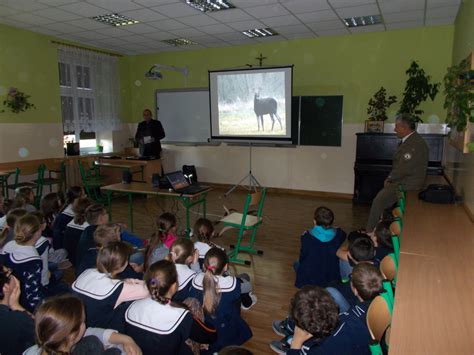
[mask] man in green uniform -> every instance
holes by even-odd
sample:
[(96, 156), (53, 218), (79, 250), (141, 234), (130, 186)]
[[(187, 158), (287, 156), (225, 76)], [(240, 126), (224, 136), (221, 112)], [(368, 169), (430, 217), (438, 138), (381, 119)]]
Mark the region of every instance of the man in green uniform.
[(416, 132), (416, 125), (409, 115), (400, 114), (396, 119), (395, 126), (395, 130), (397, 137), (401, 139), (399, 146), (396, 151), (393, 158), (392, 170), (384, 183), (384, 188), (379, 191), (372, 203), (369, 217), (366, 228), (367, 231), (372, 231), (378, 221), (383, 210), (394, 204), (398, 198), (397, 194), (399, 184), (407, 191), (419, 190), (423, 187), (426, 175), (429, 151), (426, 143), (422, 137)]

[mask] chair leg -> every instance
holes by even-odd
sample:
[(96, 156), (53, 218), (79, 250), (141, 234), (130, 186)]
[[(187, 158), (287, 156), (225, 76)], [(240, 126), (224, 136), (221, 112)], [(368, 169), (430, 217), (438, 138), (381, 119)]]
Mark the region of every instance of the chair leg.
[(233, 263), (244, 265), (250, 265), (250, 261), (238, 258), (238, 255), (241, 250), (241, 241), (244, 233), (244, 229), (240, 227), (239, 232), (236, 244), (233, 249), (233, 250), (229, 252), (229, 261)]

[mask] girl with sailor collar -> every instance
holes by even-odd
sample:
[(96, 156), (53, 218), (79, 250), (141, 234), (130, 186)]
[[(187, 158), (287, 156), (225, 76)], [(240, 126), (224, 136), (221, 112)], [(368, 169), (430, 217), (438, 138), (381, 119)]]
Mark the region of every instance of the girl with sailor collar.
[(201, 352), (204, 354), (212, 354), (229, 345), (241, 345), (252, 337), (252, 332), (248, 325), (242, 318), (240, 313), (241, 309), (241, 291), (240, 280), (233, 276), (223, 276), (228, 267), (228, 258), (226, 253), (222, 249), (214, 247), (207, 252), (204, 261), (204, 268), (206, 271), (197, 275), (193, 281), (191, 295), (202, 302), (205, 316), (206, 323), (213, 325), (217, 331), (217, 338), (216, 342), (210, 345), (208, 351)]
[(77, 252), (79, 241), (83, 232), (89, 225), (86, 220), (85, 215), (87, 208), (93, 204), (92, 200), (86, 197), (81, 197), (76, 200), (73, 205), (74, 218), (68, 223), (64, 233), (64, 237), (63, 242), (64, 247), (67, 251), (69, 259), (73, 265), (76, 265), (76, 260)]
[(197, 273), (200, 269), (198, 259), (199, 255), (197, 250), (194, 248), (194, 244), (190, 239), (184, 238), (179, 238), (172, 244), (168, 258), (171, 262), (175, 263), (178, 277), (178, 289), (176, 293), (173, 297), (173, 301), (177, 301), (181, 302), (190, 296), (192, 282)]
[(171, 301), (178, 288), (178, 276), (175, 265), (171, 261), (161, 260), (151, 265), (145, 276), (145, 281), (149, 291), (150, 297), (133, 303), (127, 310), (125, 315), (126, 325), (126, 334), (132, 337), (140, 347), (144, 354), (167, 354), (192, 355), (193, 353), (186, 343), (187, 338), (202, 344), (208, 344), (216, 340), (216, 331), (195, 318), (185, 307)]
[(12, 269), (14, 274), (20, 282), (21, 288), (21, 304), (28, 310), (32, 312), (36, 307), (42, 301), (46, 295), (46, 290), (42, 283), (42, 276), (43, 262), (35, 246), (36, 243), (41, 236), (41, 226), (37, 217), (31, 214), (27, 214), (17, 220), (14, 229), (14, 239), (6, 244), (3, 249), (6, 266)]
[(124, 271), (127, 266), (131, 248), (123, 242), (112, 242), (99, 250), (97, 258), (97, 268), (91, 269), (86, 269), (76, 280), (72, 286), (73, 291), (81, 298), (84, 303), (86, 312), (86, 323), (88, 327), (110, 328), (115, 329), (121, 333), (124, 329), (124, 314), (129, 302), (147, 297), (149, 294), (147, 288), (142, 280), (131, 279), (121, 280), (117, 279), (117, 275)]
[(73, 186), (68, 189), (66, 196), (66, 202), (63, 207), (60, 213), (55, 217), (53, 222), (51, 226), (53, 233), (53, 249), (59, 249), (63, 248), (63, 243), (64, 233), (68, 223), (72, 221), (74, 217), (73, 204), (75, 201), (77, 199), (85, 196), (83, 188), (79, 186)]

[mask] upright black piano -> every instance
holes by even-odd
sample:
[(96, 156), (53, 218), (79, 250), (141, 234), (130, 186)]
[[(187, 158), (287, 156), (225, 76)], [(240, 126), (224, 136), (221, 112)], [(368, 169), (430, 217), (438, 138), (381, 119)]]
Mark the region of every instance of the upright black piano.
[[(354, 168), (355, 176), (353, 200), (354, 203), (370, 203), (376, 195), (383, 187), (384, 181), (391, 171), (393, 155), (398, 146), (400, 139), (393, 133), (357, 133), (356, 159)], [(429, 159), (427, 171), (428, 175), (443, 175), (442, 163), (444, 143), (446, 135), (442, 134), (420, 134), (425, 140), (429, 148)]]

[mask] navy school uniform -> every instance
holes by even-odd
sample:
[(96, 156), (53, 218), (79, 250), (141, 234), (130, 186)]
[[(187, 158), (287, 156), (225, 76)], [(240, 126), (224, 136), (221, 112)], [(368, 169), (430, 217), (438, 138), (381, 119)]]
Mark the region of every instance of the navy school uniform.
[(5, 255), (5, 262), (6, 266), (12, 269), (13, 273), (18, 279), (20, 281), (21, 291), (20, 302), (28, 311), (33, 312), (35, 309), (45, 297), (45, 289), (42, 283), (42, 276), (43, 262), (38, 252), (34, 246), (19, 245), (16, 241), (11, 241), (4, 246), (3, 251)]
[(341, 354), (350, 355), (370, 355), (369, 344), (371, 338), (366, 323), (366, 315), (370, 302), (359, 303), (350, 308), (348, 312), (339, 314), (339, 322), (337, 327), (333, 334), (325, 339), (319, 344), (311, 344), (311, 339), (303, 344), (302, 350), (291, 350), (286, 353), (289, 355), (301, 354), (316, 355), (337, 355)]
[(114, 329), (120, 332), (124, 331), (124, 313), (129, 303), (124, 303), (115, 308), (115, 305), (123, 289), (123, 281), (109, 278), (106, 274), (100, 272), (96, 269), (87, 269), (75, 280), (72, 286), (73, 292), (77, 294), (84, 304), (86, 315), (86, 323), (87, 327), (92, 327), (110, 329)]
[(295, 286), (300, 288), (306, 285), (316, 285), (324, 287), (330, 282), (340, 278), (339, 263), (339, 259), (336, 255), (337, 250), (345, 239), (347, 233), (336, 227), (334, 237), (329, 241), (323, 242), (313, 235), (310, 231), (306, 231), (301, 237), (301, 246), (299, 260), (299, 264), (297, 268)]
[(0, 324), (2, 325), (2, 329), (0, 333), (0, 354), (7, 355), (13, 355), (22, 354), (26, 349), (35, 344), (34, 326), (35, 327), (33, 318), (24, 312), (11, 310), (7, 305), (0, 305)]
[(41, 282), (43, 286), (47, 286), (49, 283), (49, 273), (48, 260), (49, 242), (46, 238), (42, 236), (42, 237), (39, 238), (35, 244), (35, 247), (42, 261), (42, 273)]
[(215, 329), (209, 328), (193, 318), (190, 312), (183, 308), (175, 307), (170, 304), (164, 305), (157, 302), (149, 298), (133, 302), (131, 306), (127, 309), (125, 316), (126, 326), (126, 334), (132, 337), (145, 355), (163, 354), (192, 355), (193, 353), (190, 348), (186, 345), (185, 341), (189, 338), (201, 344), (209, 344), (215, 340)]
[[(212, 354), (219, 351), (226, 346), (233, 345), (241, 345), (251, 338), (253, 334), (249, 326), (241, 316), (241, 299), (240, 282), (236, 277), (230, 276), (217, 276), (218, 286), (220, 293), (220, 302), (213, 316), (205, 314), (205, 322), (216, 328), (217, 334), (217, 339), (215, 343), (210, 344), (208, 351), (202, 351), (201, 354)], [(204, 273), (200, 273), (194, 277), (192, 284), (191, 295), (203, 304), (203, 283)]]
[(72, 210), (72, 205), (68, 205), (61, 213), (56, 216), (52, 225), (53, 241), (53, 249), (59, 249), (63, 248), (63, 244), (64, 232), (67, 226), (67, 224), (73, 220), (74, 214)]
[(83, 231), (79, 239), (76, 251), (76, 261), (75, 266), (77, 267), (81, 263), (82, 259), (88, 250), (95, 247), (94, 234), (99, 225), (88, 225)]
[(190, 297), (191, 293), (192, 282), (195, 277), (197, 273), (189, 268), (189, 266), (182, 264), (176, 264), (176, 268), (178, 276), (178, 290), (173, 297), (173, 301), (177, 301), (181, 302), (185, 300), (186, 298)]
[(89, 225), (86, 221), (82, 224), (76, 224), (73, 220), (68, 223), (66, 228), (64, 232), (63, 245), (66, 250), (67, 250), (69, 259), (74, 266), (76, 266), (77, 260), (77, 251), (80, 239), (83, 232)]

